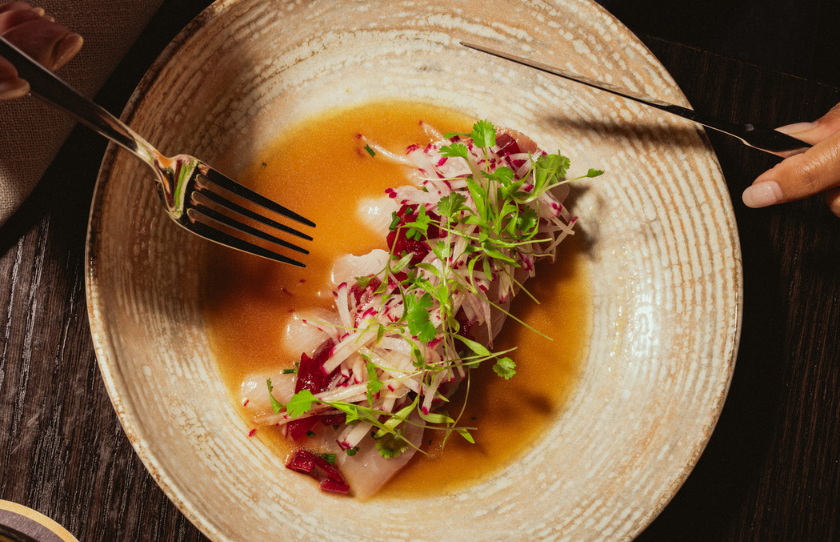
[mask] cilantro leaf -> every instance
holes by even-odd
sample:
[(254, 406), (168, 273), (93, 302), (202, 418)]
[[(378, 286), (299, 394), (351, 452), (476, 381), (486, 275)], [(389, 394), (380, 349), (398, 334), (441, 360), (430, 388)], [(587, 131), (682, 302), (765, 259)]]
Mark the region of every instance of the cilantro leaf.
[[(450, 248), (449, 244), (444, 241), (440, 241), (434, 245), (432, 249), (434, 253), (440, 261), (445, 261), (449, 258), (450, 252)], [(434, 271), (437, 271), (436, 267)]]
[(371, 276), (355, 277), (354, 279), (361, 289), (363, 290), (367, 288), (373, 278), (372, 274)]
[(539, 218), (535, 209), (529, 207), (522, 211), (521, 211), (515, 222), (516, 224), (516, 228), (524, 233), (528, 233), (537, 228), (539, 224)]
[(569, 159), (559, 154), (547, 154), (539, 157), (534, 165), (535, 186), (534, 191), (534, 195), (539, 195), (548, 187), (552, 184), (565, 177), (568, 168), (570, 164)]
[(331, 403), (331, 406), (342, 412), (346, 414), (345, 424), (349, 424), (355, 421), (360, 419), (358, 407), (356, 405), (347, 403), (340, 402)]
[(296, 418), (308, 412), (312, 408), (313, 404), (317, 402), (317, 398), (308, 390), (301, 390), (301, 391), (293, 395), (286, 406), (287, 412), (290, 418)]
[(474, 124), (473, 129), (470, 136), (473, 140), (474, 144), (480, 147), (493, 147), (496, 143), (496, 131), (492, 123), (486, 120), (480, 120)]
[(276, 400), (272, 394), (273, 390), (273, 386), (272, 385), (270, 377), (266, 382), (273, 411), (276, 416), (279, 412), (284, 406), (283, 404)]
[(494, 372), (507, 380), (513, 377), (516, 373), (515, 366), (516, 366), (512, 359), (508, 357), (502, 357), (504, 358), (499, 358), (494, 366)]
[(428, 227), (432, 219), (426, 213), (426, 209), (425, 205), (420, 205), (418, 211), (418, 215), (415, 221), (406, 224), (409, 228), (406, 238), (420, 240), (427, 236)]
[(468, 155), (468, 148), (464, 144), (460, 143), (454, 143), (447, 146), (442, 146), (439, 151), (442, 156), (449, 158), (453, 158), (460, 157), (466, 159)]
[(467, 198), (462, 194), (455, 192), (453, 192), (448, 195), (440, 199), (438, 203), (438, 211), (441, 216), (445, 216), (451, 218), (463, 208)]
[(491, 173), (483, 172), (483, 175), (487, 178), (499, 182), (503, 186), (507, 186), (512, 183), (514, 178), (514, 174), (513, 170), (507, 167), (501, 166)]
[(604, 172), (601, 170), (593, 169), (589, 169), (586, 175), (586, 177), (596, 177), (602, 175)]
[(367, 396), (369, 404), (372, 404), (373, 400), (373, 396), (379, 393), (383, 385), (378, 376), (377, 370), (374, 364), (368, 360), (367, 363), (367, 374), (368, 378), (367, 387)]
[(405, 303), (405, 314), (409, 329), (409, 332), (423, 342), (428, 342), (434, 339), (437, 333), (435, 326), (431, 323), (429, 311), (434, 305), (433, 297), (430, 294), (426, 293), (419, 298), (412, 294), (408, 294), (404, 297)]

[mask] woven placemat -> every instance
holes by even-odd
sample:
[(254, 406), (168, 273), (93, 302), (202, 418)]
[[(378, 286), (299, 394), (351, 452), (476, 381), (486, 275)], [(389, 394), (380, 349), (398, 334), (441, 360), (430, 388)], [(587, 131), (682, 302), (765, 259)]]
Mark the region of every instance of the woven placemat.
[[(57, 72), (59, 76), (91, 98), (105, 82), (161, 4), (161, 0), (44, 0), (36, 3), (60, 23), (83, 36), (86, 42), (78, 55)], [(75, 124), (70, 117), (30, 96), (20, 99), (0, 102), (0, 227), (11, 216), (33, 189), (54, 158)]]

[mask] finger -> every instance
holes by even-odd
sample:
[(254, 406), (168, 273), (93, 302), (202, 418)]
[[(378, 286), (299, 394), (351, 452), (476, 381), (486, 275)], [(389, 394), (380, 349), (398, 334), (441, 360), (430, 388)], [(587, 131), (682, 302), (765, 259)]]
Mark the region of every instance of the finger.
[(71, 33), (66, 36), (54, 47), (53, 54), (53, 70), (57, 70), (71, 60), (80, 50), (84, 41), (81, 35), (75, 33)]
[(757, 208), (804, 198), (840, 185), (840, 131), (813, 146), (804, 153), (787, 158), (757, 178), (751, 186), (745, 190), (742, 197), (746, 206)]
[(59, 24), (41, 18), (36, 20), (29, 21), (14, 27), (5, 33), (4, 37), (16, 45), (35, 60), (51, 70), (55, 69), (55, 60), (54, 55), (57, 45), (71, 33), (67, 28)]
[(0, 79), (0, 100), (6, 100), (18, 98), (25, 96), (30, 90), (29, 85), (26, 81), (14, 76), (13, 78), (4, 79)]
[(19, 25), (29, 21), (40, 19), (42, 17), (37, 12), (31, 9), (21, 9), (17, 10), (11, 10), (0, 13), (0, 35), (4, 34), (9, 30)]
[(13, 10), (30, 10), (31, 6), (25, 2), (19, 1), (14, 1), (0, 5), (0, 13)]
[(832, 213), (840, 218), (840, 187), (836, 187), (827, 191), (825, 194), (825, 199)]
[(787, 134), (812, 144), (818, 143), (840, 131), (840, 104), (837, 104), (822, 117), (812, 122), (798, 123), (777, 128), (776, 130)]

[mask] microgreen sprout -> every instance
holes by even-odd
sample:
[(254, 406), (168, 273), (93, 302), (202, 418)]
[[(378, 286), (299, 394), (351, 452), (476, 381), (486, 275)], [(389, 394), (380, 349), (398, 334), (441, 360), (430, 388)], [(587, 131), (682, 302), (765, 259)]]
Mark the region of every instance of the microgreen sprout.
[[(438, 164), (422, 178), (423, 187), (401, 189), (401, 209), (393, 213), (388, 228), (389, 257), (379, 272), (357, 277), (346, 286), (352, 293), (338, 296), (342, 323), (317, 322), (320, 327), (332, 328), (341, 339), (324, 366), (337, 373), (335, 387), (316, 393), (303, 389), (284, 404), (271, 397), (274, 415), (266, 423), (282, 423), (312, 415), (344, 414), (346, 427), (338, 439), (349, 456), (357, 453), (359, 440), (371, 434), (381, 457), (396, 457), (419, 445), (407, 436), (415, 426), (444, 431), (444, 444), (452, 434), (474, 443), (473, 428), (460, 425), (470, 388), (470, 370), (488, 363), (499, 377), (509, 380), (518, 372), (510, 350), (492, 351), (495, 313), (527, 325), (508, 311), (512, 297), (524, 289), (523, 282), (533, 274), (536, 261), (555, 258), (557, 244), (572, 231), (575, 222), (552, 192), (572, 180), (599, 176), (604, 172), (594, 169), (575, 179), (566, 178), (571, 161), (560, 153), (522, 152), (512, 136), (498, 133), (490, 121), (477, 121), (471, 132), (444, 134), (447, 140), (416, 151), (424, 164)], [(465, 389), (465, 401), (454, 419), (447, 411), (450, 393), (460, 383)], [(481, 340), (472, 331), (481, 328)], [(372, 157), (373, 148), (364, 147)]]

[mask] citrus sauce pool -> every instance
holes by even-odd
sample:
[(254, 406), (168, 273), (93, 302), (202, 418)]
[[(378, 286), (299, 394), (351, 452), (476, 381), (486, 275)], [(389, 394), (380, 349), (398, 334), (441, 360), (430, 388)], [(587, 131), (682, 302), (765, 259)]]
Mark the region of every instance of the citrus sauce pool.
[[(332, 308), (333, 297), (327, 285), (333, 260), (345, 254), (363, 255), (377, 248), (387, 249), (384, 240), (356, 223), (355, 214), (359, 199), (384, 195), (385, 189), (406, 183), (405, 168), (367, 153), (357, 133), (399, 154), (410, 144), (428, 144), (421, 120), (441, 132), (469, 132), (474, 119), (430, 105), (396, 102), (380, 102), (325, 113), (284, 131), (237, 179), (317, 223), (312, 242), (304, 243), (311, 253), (303, 258), (305, 270), (283, 265), (220, 247), (212, 247), (204, 283), (203, 300), (211, 347), (232, 400), (250, 426), (250, 420), (239, 402), (240, 386), (247, 375), (272, 368), (291, 368), (296, 360), (281, 354), (285, 331), (293, 310), (315, 307)], [(423, 449), (428, 455), (417, 453), (409, 465), (395, 476), (375, 498), (400, 497), (450, 492), (484, 479), (521, 453), (544, 429), (562, 407), (579, 374), (589, 332), (591, 301), (583, 256), (573, 235), (561, 243), (556, 264), (539, 263), (536, 277), (525, 284), (540, 302), (539, 306), (522, 293), (514, 300), (512, 313), (554, 340), (548, 340), (510, 319), (495, 342), (495, 350), (518, 347), (510, 356), (516, 361), (517, 375), (507, 381), (496, 375), (488, 365), (472, 372), (468, 404), (459, 424), (470, 427), (477, 444), (470, 444), (454, 433), (441, 451), (442, 431), (426, 431)], [(292, 447), (277, 428), (259, 428), (255, 435), (284, 457)], [(448, 410), (454, 418), (459, 414), (466, 386), (464, 382)]]

